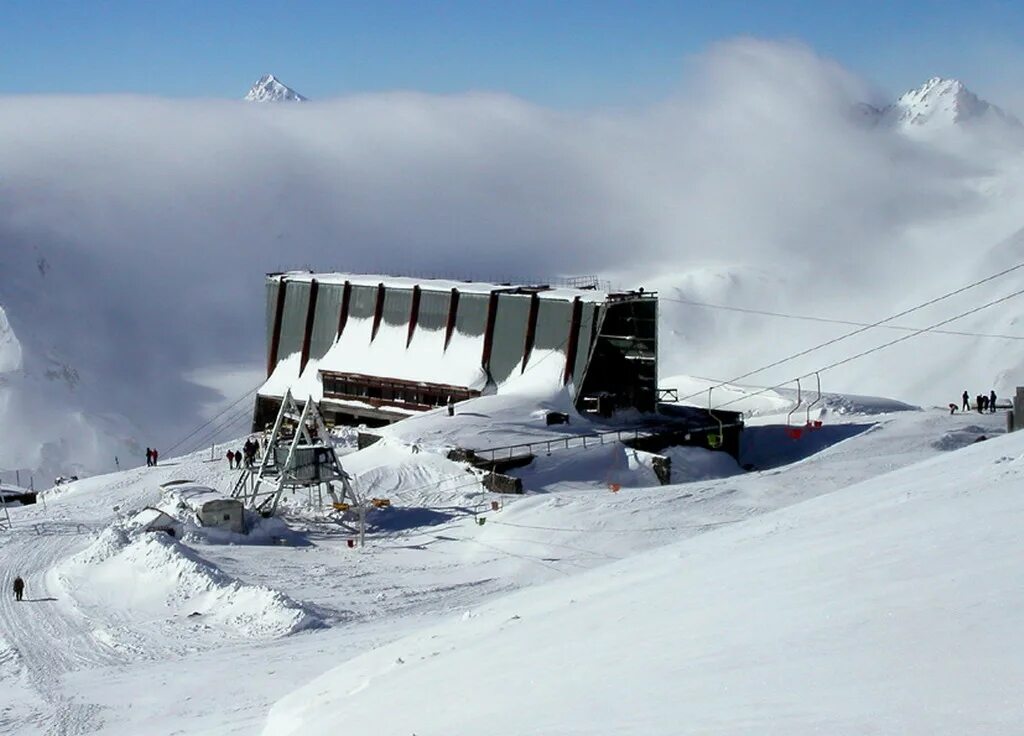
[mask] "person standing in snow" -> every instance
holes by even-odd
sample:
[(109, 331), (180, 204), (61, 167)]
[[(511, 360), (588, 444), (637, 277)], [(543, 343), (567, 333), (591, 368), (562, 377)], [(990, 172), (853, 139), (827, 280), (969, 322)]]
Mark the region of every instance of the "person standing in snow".
[(970, 411), (969, 393), (965, 390), (962, 395), (962, 411)]
[(975, 401), (976, 399), (976, 409), (979, 413), (983, 413), (983, 395), (977, 395)]
[(16, 601), (22, 601), (25, 587), (25, 584), (23, 580), (19, 575), (13, 580), (13, 588), (15, 596)]
[(233, 451), (229, 449), (226, 454), (226, 457), (229, 463), (229, 469), (234, 469), (234, 463), (235, 455)]
[(995, 413), (996, 409), (996, 404), (997, 396), (993, 388), (990, 392), (988, 405), (991, 413)]
[(447, 411), (449, 417), (454, 416), (455, 412), (453, 397), (449, 396), (447, 402)]
[(156, 448), (152, 448), (152, 464), (153, 466), (157, 466), (158, 462), (158, 452)]
[(152, 458), (152, 452), (151, 448), (147, 447), (146, 450), (146, 462), (147, 466), (152, 466), (153, 463)]

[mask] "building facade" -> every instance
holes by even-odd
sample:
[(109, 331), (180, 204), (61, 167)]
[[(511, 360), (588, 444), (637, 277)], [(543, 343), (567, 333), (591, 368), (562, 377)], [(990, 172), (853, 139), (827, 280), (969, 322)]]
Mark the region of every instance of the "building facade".
[(332, 273), (293, 272), (267, 275), (267, 381), (258, 393), (253, 428), (261, 429), (274, 418), (286, 389), (299, 399), (316, 398), (327, 421), (376, 425), (392, 422), (414, 413), (492, 392), (516, 382), (541, 391), (568, 387), (579, 410), (606, 414), (625, 408), (654, 412), (657, 402), (657, 298), (644, 290), (620, 292), (530, 284), (516, 285)]

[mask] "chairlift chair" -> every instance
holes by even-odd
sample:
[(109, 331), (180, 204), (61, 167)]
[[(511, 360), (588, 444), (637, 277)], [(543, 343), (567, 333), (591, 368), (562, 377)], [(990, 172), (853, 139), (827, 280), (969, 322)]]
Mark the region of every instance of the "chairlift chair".
[(711, 449), (717, 449), (721, 447), (724, 441), (724, 424), (720, 418), (715, 415), (712, 409), (712, 395), (713, 387), (708, 389), (708, 415), (718, 423), (718, 433), (707, 433), (706, 438), (708, 445)]
[(796, 379), (797, 389), (797, 402), (787, 415), (787, 425), (786, 432), (789, 437), (793, 439), (800, 439), (803, 433), (803, 429), (792, 424), (792, 416), (799, 408), (802, 404), (802, 392), (800, 379)]
[(822, 424), (822, 420), (811, 420), (810, 416), (812, 408), (820, 402), (821, 402), (822, 396), (820, 388), (820, 375), (816, 372), (815, 374), (817, 386), (817, 394), (816, 399), (807, 406), (806, 413), (806, 427), (812, 430), (821, 428)]

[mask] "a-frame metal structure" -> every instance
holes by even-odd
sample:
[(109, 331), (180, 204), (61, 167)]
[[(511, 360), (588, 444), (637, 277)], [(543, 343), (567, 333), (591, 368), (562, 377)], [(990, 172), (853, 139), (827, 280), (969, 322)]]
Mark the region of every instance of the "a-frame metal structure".
[[(263, 515), (271, 515), (276, 511), (281, 495), (285, 488), (308, 487), (326, 485), (329, 496), (334, 504), (350, 503), (355, 506), (358, 502), (350, 482), (351, 478), (341, 466), (329, 440), (329, 435), (316, 402), (310, 397), (300, 410), (289, 389), (284, 396), (266, 448), (257, 471), (244, 470), (232, 490), (232, 497), (240, 499), (247, 508)], [(319, 453), (317, 478), (313, 480), (298, 474), (297, 455), (307, 448), (327, 449), (326, 453)], [(296, 422), (295, 431), (289, 442), (287, 456), (279, 468), (276, 462), (276, 453), (286, 418)], [(341, 486), (340, 497), (334, 487), (334, 482)], [(316, 438), (309, 431), (310, 423), (315, 428)]]

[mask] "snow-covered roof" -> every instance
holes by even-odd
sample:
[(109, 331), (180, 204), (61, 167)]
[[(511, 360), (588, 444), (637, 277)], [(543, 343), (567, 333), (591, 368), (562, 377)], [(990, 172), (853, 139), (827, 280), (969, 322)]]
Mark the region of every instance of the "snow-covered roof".
[(273, 279), (286, 279), (290, 281), (316, 281), (322, 284), (344, 284), (346, 281), (355, 286), (370, 286), (375, 287), (382, 283), (388, 288), (399, 289), (411, 289), (416, 286), (425, 291), (447, 292), (456, 289), (462, 293), (489, 294), (493, 291), (520, 288), (546, 287), (536, 293), (543, 299), (572, 300), (579, 297), (582, 301), (600, 303), (607, 300), (610, 292), (596, 288), (580, 288), (549, 284), (542, 282), (530, 283), (494, 282), (463, 280), (419, 278), (378, 274), (359, 274), (340, 272), (315, 273), (307, 271), (291, 271), (268, 276)]
[(217, 501), (237, 501), (212, 488), (199, 485), (182, 485), (169, 488), (165, 492), (167, 496), (175, 502), (182, 503), (196, 511), (201, 510), (206, 503)]
[(147, 528), (155, 526), (162, 527), (174, 525), (178, 523), (176, 519), (165, 511), (152, 507), (146, 507), (140, 511), (133, 517), (132, 521), (139, 526)]

